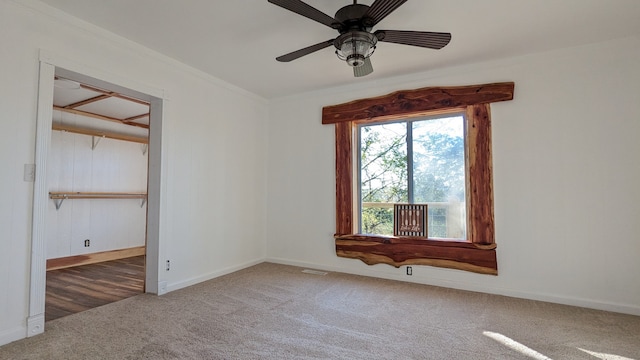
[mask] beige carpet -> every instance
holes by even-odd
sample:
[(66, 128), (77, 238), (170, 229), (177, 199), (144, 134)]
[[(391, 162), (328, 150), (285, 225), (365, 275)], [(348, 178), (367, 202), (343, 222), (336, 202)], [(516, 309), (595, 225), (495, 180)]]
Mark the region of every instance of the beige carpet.
[(163, 296), (141, 295), (47, 323), (45, 334), (0, 347), (0, 359), (349, 359), (589, 359), (640, 360), (640, 317), (526, 300), (335, 273), (320, 275), (303, 273), (301, 268), (265, 263)]

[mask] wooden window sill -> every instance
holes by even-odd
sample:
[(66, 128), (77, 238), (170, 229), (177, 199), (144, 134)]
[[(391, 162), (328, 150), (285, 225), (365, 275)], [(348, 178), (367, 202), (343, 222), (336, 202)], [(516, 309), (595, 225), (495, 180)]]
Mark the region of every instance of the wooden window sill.
[(335, 235), (336, 254), (341, 257), (358, 259), (369, 265), (382, 263), (398, 267), (406, 265), (425, 265), (463, 270), (485, 274), (497, 275), (496, 244), (477, 244), (462, 240), (398, 237), (375, 235), (350, 234), (346, 235)]

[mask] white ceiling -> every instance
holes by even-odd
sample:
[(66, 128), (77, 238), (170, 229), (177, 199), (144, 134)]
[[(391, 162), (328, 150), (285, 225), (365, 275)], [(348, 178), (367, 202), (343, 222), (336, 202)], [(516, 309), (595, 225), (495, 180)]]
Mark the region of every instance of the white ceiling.
[[(134, 0), (41, 0), (52, 6), (268, 99), (317, 89), (385, 78), (447, 67), (556, 49), (640, 34), (640, 0), (418, 0), (408, 1), (376, 26), (373, 30), (382, 29), (452, 32), (452, 42), (440, 51), (381, 42), (372, 58), (374, 73), (362, 78), (354, 78), (351, 68), (336, 58), (331, 47), (287, 63), (276, 62), (275, 57), (338, 36), (337, 31), (261, 0)], [(340, 7), (350, 4), (351, 0), (305, 0), (308, 4), (332, 16)], [(374, 0), (363, 0), (358, 2), (370, 5)]]

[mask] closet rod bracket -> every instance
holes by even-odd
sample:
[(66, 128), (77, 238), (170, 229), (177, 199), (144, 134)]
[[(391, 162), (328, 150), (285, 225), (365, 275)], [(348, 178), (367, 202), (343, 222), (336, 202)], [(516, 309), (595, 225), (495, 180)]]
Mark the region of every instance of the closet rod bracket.
[(64, 196), (56, 199), (53, 199), (56, 210), (59, 210), (63, 202), (67, 197), (68, 196)]
[(96, 150), (95, 149), (99, 143), (101, 139), (102, 139), (106, 136), (102, 135), (104, 136), (92, 136), (92, 150)]

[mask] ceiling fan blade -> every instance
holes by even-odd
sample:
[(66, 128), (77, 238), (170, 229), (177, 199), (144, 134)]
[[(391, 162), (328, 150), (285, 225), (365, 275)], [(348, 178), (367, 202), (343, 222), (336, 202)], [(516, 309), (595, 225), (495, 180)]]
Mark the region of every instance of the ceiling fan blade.
[(373, 69), (372, 64), (370, 58), (366, 58), (364, 62), (361, 66), (353, 68), (354, 76), (355, 77), (362, 77), (367, 75), (373, 72)]
[(441, 49), (449, 43), (451, 39), (451, 33), (433, 32), (411, 31), (387, 30), (379, 30), (374, 33), (378, 39), (378, 41), (409, 45), (434, 49)]
[(267, 0), (271, 3), (320, 23), (333, 28), (336, 29), (343, 25), (342, 23), (330, 16), (305, 3), (299, 0)]
[(333, 39), (331, 39), (314, 45), (283, 55), (276, 58), (277, 61), (284, 62), (289, 62), (296, 59), (320, 50), (333, 45)]
[(370, 26), (372, 26), (376, 24), (382, 20), (392, 12), (408, 0), (375, 0), (366, 13), (362, 18), (369, 18), (373, 21)]

